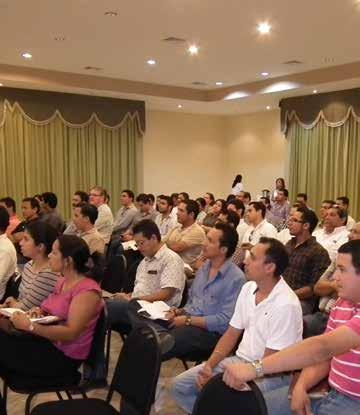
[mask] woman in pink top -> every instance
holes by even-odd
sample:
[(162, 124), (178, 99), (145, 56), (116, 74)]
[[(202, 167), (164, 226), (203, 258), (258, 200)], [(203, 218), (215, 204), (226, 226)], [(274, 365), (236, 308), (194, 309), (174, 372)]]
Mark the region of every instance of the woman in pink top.
[(92, 269), (90, 273), (95, 274), (95, 270), (99, 265), (101, 257), (97, 255), (91, 256), (87, 245), (80, 237), (69, 235), (62, 235), (54, 242), (52, 251), (49, 255), (51, 270), (62, 274), (53, 293), (42, 303), (40, 308), (35, 308), (29, 311), (32, 315), (41, 316), (49, 314), (60, 318), (60, 323), (55, 325), (43, 325), (31, 322), (27, 314), (19, 312), (14, 314), (11, 320), (15, 328), (33, 334), (25, 336), (14, 336), (0, 328), (0, 341), (2, 353), (0, 355), (0, 372), (21, 374), (43, 379), (64, 377), (75, 376), (80, 365), (88, 356), (90, 350), (96, 324), (103, 306), (100, 287), (94, 279), (85, 275)]

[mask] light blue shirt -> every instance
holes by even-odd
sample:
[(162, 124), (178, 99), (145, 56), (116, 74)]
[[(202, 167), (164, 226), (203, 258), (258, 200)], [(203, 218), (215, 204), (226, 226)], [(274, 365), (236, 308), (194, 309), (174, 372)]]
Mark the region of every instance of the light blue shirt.
[(209, 281), (209, 275), (211, 264), (209, 259), (198, 271), (190, 289), (188, 300), (184, 308), (186, 312), (192, 316), (198, 316), (205, 317), (207, 329), (212, 332), (223, 334), (227, 329), (234, 310), (237, 298), (243, 285), (246, 281), (244, 273), (229, 258), (223, 265), (215, 278)]

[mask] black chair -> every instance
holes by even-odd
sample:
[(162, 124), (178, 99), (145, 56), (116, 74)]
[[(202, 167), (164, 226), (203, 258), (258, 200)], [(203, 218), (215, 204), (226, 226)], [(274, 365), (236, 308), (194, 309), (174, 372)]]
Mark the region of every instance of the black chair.
[(261, 392), (255, 382), (247, 382), (252, 391), (238, 391), (227, 386), (222, 379), (223, 375), (222, 373), (215, 376), (204, 386), (197, 399), (193, 410), (192, 415), (216, 415), (224, 413), (228, 415), (236, 415), (240, 414), (249, 415), (267, 415), (268, 413), (265, 401)]
[(103, 277), (101, 284), (101, 288), (111, 293), (114, 293), (123, 291), (124, 286), (126, 279), (126, 271), (127, 265), (125, 257), (119, 249), (118, 251), (114, 251), (110, 254), (107, 255), (106, 264)]
[(11, 296), (11, 297), (18, 298), (19, 294), (19, 287), (22, 279), (21, 274), (16, 274), (16, 273), (11, 276), (7, 282), (5, 292), (2, 299), (0, 301), (2, 304), (6, 299), (7, 298)]
[(77, 392), (86, 398), (86, 387), (93, 381), (97, 371), (98, 365), (104, 365), (105, 358), (104, 354), (106, 333), (108, 325), (106, 307), (104, 307), (96, 326), (94, 334), (94, 338), (89, 355), (83, 365), (84, 370), (89, 374), (88, 378), (81, 381), (81, 375), (78, 371), (75, 376), (60, 378), (54, 374), (54, 378), (45, 378), (41, 379), (8, 373), (2, 375), (3, 381), (3, 398), (5, 406), (7, 401), (7, 392), (9, 388), (16, 393), (28, 395), (25, 405), (25, 415), (30, 414), (30, 407), (32, 399), (37, 395), (42, 393), (55, 392), (59, 399), (63, 399), (61, 392), (65, 392), (68, 398), (72, 398), (71, 393)]
[(189, 369), (189, 362), (194, 364), (195, 367), (203, 362), (208, 360), (211, 355), (213, 351), (214, 350), (210, 350), (208, 351), (198, 351), (190, 353), (189, 353), (185, 356), (181, 357), (180, 359), (186, 371), (187, 370)]
[(120, 415), (146, 415), (150, 414), (151, 407), (154, 401), (156, 387), (159, 375), (161, 362), (161, 355), (159, 339), (157, 334), (153, 328), (149, 326), (144, 326), (135, 329), (130, 333), (126, 340), (120, 353), (116, 368), (106, 400), (91, 398), (55, 401), (40, 404), (33, 409), (30, 415), (76, 415), (80, 414), (93, 415), (119, 415), (119, 412), (110, 404), (114, 391), (118, 392), (121, 396)]

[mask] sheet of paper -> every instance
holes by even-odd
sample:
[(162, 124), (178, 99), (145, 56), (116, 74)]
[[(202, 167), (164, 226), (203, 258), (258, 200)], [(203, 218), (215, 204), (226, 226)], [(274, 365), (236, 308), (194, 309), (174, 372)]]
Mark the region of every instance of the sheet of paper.
[[(31, 318), (30, 321), (32, 322), (36, 322), (40, 324), (48, 324), (59, 321), (59, 317), (48, 315), (50, 316), (46, 316), (38, 318)], [(26, 312), (22, 310), (17, 308), (2, 308), (1, 310), (0, 308), (0, 313), (7, 317), (11, 317), (15, 312), (20, 312), (24, 313)]]
[(145, 312), (150, 316), (146, 316), (149, 318), (154, 320), (156, 319), (167, 320), (166, 316), (165, 318), (166, 312), (167, 312), (171, 309), (170, 308), (166, 303), (162, 301), (158, 301), (154, 302), (153, 303), (142, 300), (138, 300), (139, 305), (142, 307), (138, 312), (141, 314), (141, 312)]
[(124, 250), (131, 250), (129, 249), (136, 251), (138, 250), (135, 240), (129, 240), (131, 241), (123, 242), (122, 245)]

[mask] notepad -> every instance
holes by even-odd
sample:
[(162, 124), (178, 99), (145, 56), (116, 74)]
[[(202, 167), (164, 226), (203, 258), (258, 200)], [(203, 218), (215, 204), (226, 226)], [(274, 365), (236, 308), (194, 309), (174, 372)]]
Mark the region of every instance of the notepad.
[(138, 302), (141, 307), (141, 309), (137, 311), (141, 315), (147, 318), (154, 320), (158, 319), (165, 320), (169, 320), (166, 318), (166, 314), (170, 309), (170, 308), (165, 302), (161, 301), (150, 302), (142, 300), (138, 300)]
[(138, 249), (137, 245), (135, 241), (136, 240), (131, 240), (122, 243), (123, 248), (125, 251), (128, 250), (132, 250), (137, 251)]
[[(50, 324), (56, 322), (60, 320), (60, 318), (56, 316), (49, 315), (44, 317), (36, 318), (30, 318), (30, 322), (35, 322), (41, 324)], [(26, 313), (25, 311), (17, 308), (2, 308), (0, 311), (1, 314), (7, 317), (11, 317), (15, 312), (19, 312)]]

